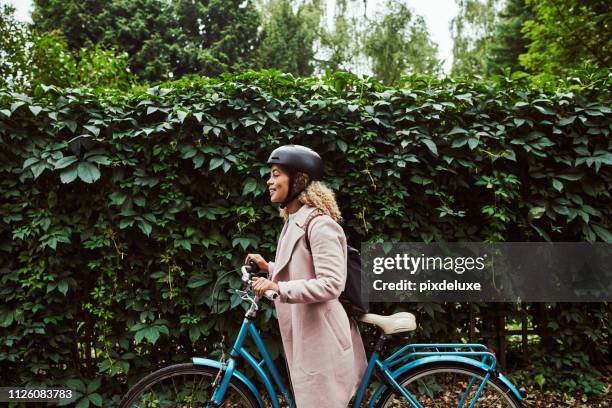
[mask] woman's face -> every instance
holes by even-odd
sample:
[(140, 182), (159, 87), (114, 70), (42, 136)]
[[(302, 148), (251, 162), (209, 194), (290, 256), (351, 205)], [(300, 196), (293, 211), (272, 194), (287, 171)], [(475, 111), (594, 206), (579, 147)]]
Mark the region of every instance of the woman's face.
[(290, 178), (287, 172), (277, 165), (271, 165), (271, 171), (270, 176), (267, 182), (268, 188), (270, 195), (270, 199), (272, 203), (282, 203), (288, 195)]

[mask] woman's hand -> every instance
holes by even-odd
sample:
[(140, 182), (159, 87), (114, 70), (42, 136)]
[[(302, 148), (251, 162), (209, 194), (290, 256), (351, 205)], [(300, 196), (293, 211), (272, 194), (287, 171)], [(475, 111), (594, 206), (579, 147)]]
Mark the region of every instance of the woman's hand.
[(277, 284), (269, 279), (263, 278), (254, 277), (252, 280), (252, 288), (256, 295), (262, 298), (267, 290), (272, 290), (279, 294), (279, 288)]
[(247, 265), (253, 262), (257, 265), (259, 269), (268, 273), (268, 262), (266, 262), (262, 256), (258, 254), (248, 254), (246, 257), (244, 264)]

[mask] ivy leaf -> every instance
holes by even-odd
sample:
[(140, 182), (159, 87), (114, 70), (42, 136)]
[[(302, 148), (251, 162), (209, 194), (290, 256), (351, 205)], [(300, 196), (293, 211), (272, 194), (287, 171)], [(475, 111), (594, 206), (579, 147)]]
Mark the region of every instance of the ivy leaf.
[(4, 327), (5, 328), (10, 326), (13, 322), (15, 313), (12, 311), (0, 311), (0, 327)]
[(538, 233), (538, 234), (548, 242), (552, 242), (551, 238), (549, 236), (545, 231), (538, 227), (532, 224), (530, 224)]
[(181, 149), (181, 158), (186, 159), (188, 159), (194, 157), (198, 152), (198, 150), (192, 145), (182, 145), (180, 151)]
[(537, 105), (534, 105), (534, 109), (535, 108), (540, 112), (545, 115), (551, 115), (549, 116), (555, 115), (555, 112), (548, 108)]
[(432, 140), (428, 139), (422, 139), (422, 141), (429, 149), (435, 156), (438, 156), (437, 146), (436, 145)]
[(101, 382), (100, 378), (97, 378), (95, 379), (87, 385), (86, 393), (89, 394), (93, 393), (99, 389), (101, 384)]
[(101, 407), (103, 401), (101, 395), (97, 393), (94, 393), (87, 396), (87, 398), (95, 405), (99, 407)]
[(58, 290), (65, 296), (68, 290), (68, 283), (66, 280), (62, 280), (64, 281), (59, 282), (57, 286)]
[(213, 170), (217, 168), (223, 164), (224, 162), (225, 161), (221, 158), (214, 158), (210, 160), (209, 170)]
[(152, 228), (151, 224), (146, 221), (142, 220), (143, 221), (139, 221), (138, 224), (139, 227), (145, 235), (150, 236), (152, 229)]
[(16, 102), (10, 105), (10, 111), (14, 113), (18, 108), (26, 104), (24, 103), (26, 102), (19, 101), (21, 102)]
[(155, 344), (158, 339), (159, 339), (160, 335), (159, 329), (155, 326), (144, 329), (144, 336), (153, 344)]
[(113, 192), (110, 196), (110, 197), (112, 204), (119, 206), (123, 204), (127, 197), (127, 195), (121, 192)]
[(188, 112), (182, 111), (178, 111), (177, 114), (177, 116), (180, 122), (183, 123), (188, 114)]
[(77, 170), (78, 176), (81, 180), (87, 183), (92, 183), (100, 178), (100, 172), (96, 165), (89, 162), (81, 162), (78, 166)]
[(99, 136), (100, 130), (98, 127), (90, 125), (85, 125), (84, 128), (90, 131), (93, 135), (97, 137)]
[(529, 214), (530, 218), (535, 219), (539, 219), (545, 212), (545, 208), (543, 207), (534, 207), (529, 210)]
[(235, 238), (232, 242), (232, 246), (235, 247), (238, 245), (240, 245), (246, 251), (250, 244), (250, 240), (248, 238), (238, 237), (239, 238)]
[(83, 398), (76, 404), (75, 408), (89, 408), (90, 402), (89, 404), (89, 400), (86, 396), (85, 398)]
[(246, 195), (256, 190), (257, 185), (257, 181), (256, 180), (252, 178), (248, 178), (245, 183), (243, 188), (242, 195)]
[(33, 116), (38, 116), (38, 114), (42, 111), (42, 107), (35, 105), (31, 105), (30, 107), (29, 105), (29, 110), (35, 115)]
[(78, 159), (77, 157), (73, 155), (74, 156), (68, 156), (64, 157), (56, 162), (55, 163), (55, 169), (62, 169), (76, 162)]
[(535, 382), (539, 385), (539, 387), (542, 389), (546, 381), (544, 375), (540, 373), (534, 377)]
[(575, 114), (574, 116), (569, 117), (560, 119), (558, 123), (560, 127), (561, 126), (565, 126), (574, 122), (576, 118)]
[(605, 228), (596, 224), (591, 224), (591, 227), (593, 230), (602, 240), (603, 241), (607, 243), (612, 243), (612, 233)]
[(94, 163), (105, 165), (109, 165), (112, 163), (110, 159), (108, 157), (100, 155), (95, 155), (97, 156), (92, 156), (88, 158), (87, 157), (87, 161)]
[(451, 136), (457, 134), (467, 134), (470, 133), (466, 130), (462, 128), (458, 127), (454, 127), (447, 135), (447, 136)]
[(561, 192), (563, 189), (563, 183), (559, 180), (555, 178), (553, 178), (552, 183), (553, 187), (558, 191)]
[(452, 148), (458, 148), (464, 145), (468, 142), (468, 138), (464, 137), (462, 137), (454, 140), (451, 145)]
[(77, 168), (77, 164), (67, 168), (60, 173), (61, 182), (65, 184), (73, 182), (77, 177), (78, 172)]
[(71, 132), (71, 133), (75, 133), (76, 129), (77, 129), (77, 125), (75, 121), (73, 120), (68, 120), (70, 121), (66, 121), (65, 124)]
[(516, 161), (516, 155), (514, 150), (510, 149), (503, 151), (503, 157), (507, 158), (507, 159), (512, 161)]
[(47, 167), (47, 166), (45, 162), (40, 162), (37, 164), (32, 166), (30, 169), (31, 170), (33, 174), (35, 179), (38, 178)]

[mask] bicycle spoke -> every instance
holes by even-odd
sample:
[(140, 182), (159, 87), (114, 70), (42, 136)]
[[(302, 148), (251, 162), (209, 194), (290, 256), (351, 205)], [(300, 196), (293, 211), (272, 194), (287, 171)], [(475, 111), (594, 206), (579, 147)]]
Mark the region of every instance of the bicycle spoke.
[(501, 397), (507, 395), (508, 391), (509, 393), (510, 391), (509, 389), (507, 392), (503, 394), (499, 394), (495, 401), (494, 401), (490, 404), (489, 404), (484, 408), (488, 408), (492, 406), (492, 404), (494, 404), (498, 402)]
[(425, 382), (423, 382), (424, 385), (427, 391), (430, 393), (431, 397), (433, 400), (435, 404), (436, 408), (440, 408), (440, 407), (436, 401), (435, 397), (434, 399), (434, 394), (430, 391)]
[(175, 394), (178, 394), (178, 390), (176, 389), (176, 385), (173, 377), (172, 379), (171, 377), (172, 381), (173, 387), (175, 391)]
[[(128, 401), (121, 408), (198, 408), (205, 407), (211, 396), (211, 386), (218, 371), (212, 368), (198, 368), (188, 364), (178, 364), (175, 370), (168, 370), (168, 374), (162, 370), (158, 370), (162, 374), (151, 373), (151, 381), (135, 386), (136, 389), (131, 396), (125, 396)], [(222, 407), (229, 408), (250, 408), (256, 406), (255, 400), (249, 390), (232, 378), (225, 392)]]
[[(510, 390), (505, 385), (492, 377), (483, 385), (486, 373), (469, 366), (465, 367), (459, 364), (454, 367), (444, 367), (439, 364), (428, 368), (418, 370), (413, 374), (407, 373), (403, 380), (398, 381), (402, 387), (416, 399), (421, 406), (433, 408), (458, 408), (461, 401), (461, 408), (466, 408), (473, 402), (475, 408), (517, 408), (521, 406), (515, 403)], [(380, 398), (377, 408), (414, 408), (412, 404), (396, 391), (389, 388), (386, 395)], [(478, 391), (481, 385), (482, 389)]]

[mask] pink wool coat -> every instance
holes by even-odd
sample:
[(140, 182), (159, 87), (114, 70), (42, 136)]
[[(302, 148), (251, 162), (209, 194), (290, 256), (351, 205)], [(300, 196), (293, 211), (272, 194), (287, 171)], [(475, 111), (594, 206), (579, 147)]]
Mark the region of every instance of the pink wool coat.
[(327, 215), (318, 216), (311, 221), (308, 233), (312, 255), (306, 245), (305, 233), (302, 227), (313, 208), (304, 204), (296, 213), (293, 220), (286, 222), (281, 233), (274, 262), (269, 262), (269, 271), (272, 280), (278, 284), (280, 293), (275, 303), (280, 330), (296, 402), (298, 408), (346, 408), (359, 384), (367, 365), (363, 343), (356, 323), (349, 319), (338, 298), (345, 286), (347, 269), (346, 239), (342, 227)]

